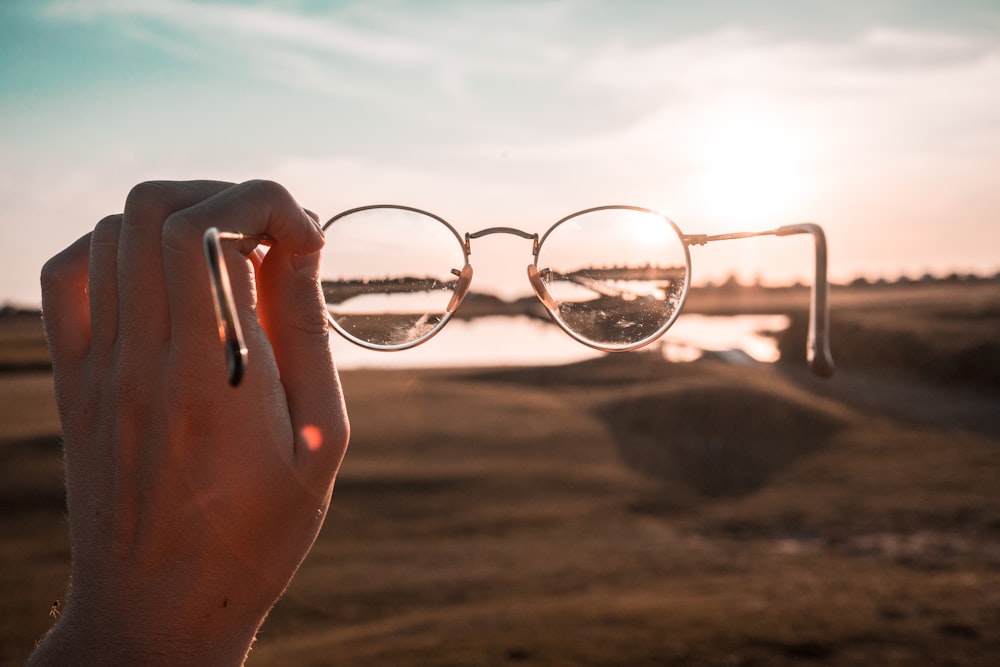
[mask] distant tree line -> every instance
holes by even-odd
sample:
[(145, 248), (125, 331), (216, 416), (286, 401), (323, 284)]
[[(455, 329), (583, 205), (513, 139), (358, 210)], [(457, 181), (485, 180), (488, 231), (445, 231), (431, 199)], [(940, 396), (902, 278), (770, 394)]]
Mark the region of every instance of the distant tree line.
[[(859, 288), (868, 287), (901, 286), (908, 286), (924, 284), (970, 284), (995, 282), (1000, 283), (1000, 272), (990, 275), (985, 275), (953, 272), (942, 276), (935, 275), (928, 272), (918, 278), (902, 275), (894, 279), (882, 277), (872, 279), (862, 276), (856, 278), (846, 283), (830, 283), (835, 286)], [(709, 281), (700, 286), (709, 289), (724, 289), (771, 288), (776, 286), (765, 285), (759, 276), (752, 282), (743, 282), (734, 274), (730, 274), (725, 280), (719, 283)], [(779, 287), (803, 287), (802, 282), (796, 282), (790, 285)]]

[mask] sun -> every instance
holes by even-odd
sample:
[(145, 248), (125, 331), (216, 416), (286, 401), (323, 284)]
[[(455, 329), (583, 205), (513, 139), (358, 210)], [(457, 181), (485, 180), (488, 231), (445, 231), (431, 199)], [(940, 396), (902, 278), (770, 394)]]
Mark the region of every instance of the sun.
[(802, 195), (805, 180), (804, 169), (806, 143), (801, 132), (780, 113), (772, 112), (758, 104), (732, 102), (706, 117), (697, 148), (696, 188), (704, 211), (719, 223), (734, 230), (738, 227), (775, 225), (790, 222), (781, 217), (793, 208)]

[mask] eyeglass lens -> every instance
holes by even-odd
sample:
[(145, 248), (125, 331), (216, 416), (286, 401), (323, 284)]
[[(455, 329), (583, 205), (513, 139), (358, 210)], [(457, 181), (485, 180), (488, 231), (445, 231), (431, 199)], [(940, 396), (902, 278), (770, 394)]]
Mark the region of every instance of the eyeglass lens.
[(670, 326), (678, 313), (687, 293), (689, 255), (680, 233), (669, 220), (645, 210), (617, 207), (609, 207), (579, 213), (558, 223), (542, 239), (536, 262), (543, 283), (556, 308), (553, 316), (569, 334), (586, 344), (603, 349), (631, 349), (655, 339)]
[[(534, 262), (543, 297), (554, 319), (567, 333), (583, 343), (606, 350), (633, 349), (656, 339), (673, 323), (686, 297), (690, 262), (687, 248), (677, 227), (667, 219), (648, 210), (623, 207), (608, 207), (581, 212), (562, 220), (542, 236)], [(435, 333), (450, 317), (449, 309), (466, 259), (462, 238), (447, 222), (430, 214), (406, 208), (385, 206), (360, 209), (340, 215), (327, 222), (322, 284), (331, 318), (338, 331), (357, 344), (379, 349), (403, 349), (419, 343)]]
[(446, 321), (447, 309), (459, 281), (455, 273), (466, 265), (462, 241), (455, 231), (442, 221), (425, 213), (396, 207), (375, 207), (342, 214), (327, 223), (321, 281), (328, 309), (335, 325), (350, 340), (365, 346), (386, 349), (403, 349), (431, 335)]

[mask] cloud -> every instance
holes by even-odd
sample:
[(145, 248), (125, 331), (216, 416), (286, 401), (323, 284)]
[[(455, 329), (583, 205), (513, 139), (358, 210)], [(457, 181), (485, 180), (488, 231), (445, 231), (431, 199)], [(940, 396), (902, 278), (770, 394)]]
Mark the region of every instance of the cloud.
[(517, 150), (518, 154), (539, 156), (588, 153), (617, 147), (625, 150), (654, 151), (689, 131), (700, 119), (711, 118), (714, 109), (764, 99), (779, 117), (798, 118), (817, 133), (837, 135), (848, 129), (873, 140), (920, 136), (920, 128), (964, 132), (1000, 124), (995, 110), (1000, 107), (1000, 42), (949, 33), (883, 28), (871, 28), (846, 41), (811, 41), (771, 38), (761, 31), (725, 28), (668, 42), (639, 46), (615, 43), (604, 46), (576, 67), (574, 85), (581, 90), (598, 90), (621, 106), (634, 99), (640, 112), (627, 124), (570, 142), (536, 143)]
[(250, 78), (321, 96), (372, 100), (384, 104), (392, 87), (386, 79), (406, 77), (431, 66), (440, 57), (435, 54), (436, 47), (404, 36), (393, 36), (377, 29), (354, 25), (333, 15), (311, 15), (277, 7), (228, 3), (200, 3), (183, 0), (84, 0), (80, 2), (57, 2), (48, 6), (45, 15), (53, 21), (75, 21), (112, 26), (118, 35), (195, 65), (202, 72), (212, 72), (216, 78)]
[[(90, 22), (113, 21), (117, 30), (137, 41), (183, 58), (209, 64), (214, 68), (229, 68), (314, 92), (385, 99), (394, 85), (412, 86), (416, 80), (443, 97), (469, 100), (468, 80), (483, 77), (534, 78), (571, 60), (565, 49), (538, 37), (539, 27), (567, 14), (564, 3), (547, 3), (527, 6), (447, 4), (448, 11), (431, 12), (429, 4), (414, 12), (412, 7), (395, 6), (395, 12), (359, 2), (312, 14), (284, 7), (228, 3), (201, 3), (184, 0), (65, 0), (48, 5), (44, 14), (49, 20)], [(519, 30), (496, 30), (498, 25), (519, 25)]]
[(198, 38), (205, 44), (226, 44), (230, 39), (242, 43), (251, 42), (338, 54), (367, 61), (398, 66), (409, 66), (427, 61), (430, 51), (419, 43), (390, 38), (376, 31), (368, 31), (319, 16), (311, 16), (264, 6), (231, 4), (199, 3), (182, 0), (85, 0), (80, 2), (65, 1), (50, 5), (46, 13), (53, 19), (93, 21), (105, 17), (111, 17), (167, 27)]
[(635, 46), (619, 43), (608, 44), (578, 69), (580, 83), (622, 90), (639, 90), (651, 87), (674, 90), (714, 92), (722, 88), (739, 87), (761, 89), (822, 86), (829, 90), (853, 83), (886, 83), (906, 72), (952, 71), (970, 67), (1000, 52), (1000, 42), (959, 34), (874, 26), (861, 31), (852, 38), (838, 41), (776, 38), (763, 31), (729, 27), (646, 46)]
[(569, 159), (590, 156), (640, 157), (684, 150), (690, 136), (720, 107), (764, 104), (834, 146), (849, 137), (883, 145), (935, 133), (941, 142), (994, 130), (1000, 101), (1000, 42), (982, 35), (875, 25), (858, 30), (849, 38), (816, 40), (804, 36), (778, 37), (764, 29), (724, 26), (668, 39), (630, 39), (619, 37), (630, 13), (619, 13), (604, 36), (585, 7), (565, 1), (538, 3), (427, 3), (417, 11), (407, 3), (346, 3), (324, 13), (305, 14), (287, 5), (273, 6), (167, 0), (83, 0), (52, 3), (46, 13), (53, 19), (87, 21), (116, 19), (133, 38), (190, 60), (318, 94), (350, 100), (352, 121), (371, 108), (382, 119), (396, 115), (399, 128), (382, 128), (382, 138), (427, 137), (425, 143), (447, 141), (443, 152), (520, 157), (524, 159)]
[[(794, 28), (775, 33), (768, 22), (689, 21), (669, 3), (516, 2), (342, 2), (306, 15), (297, 3), (199, 3), (180, 0), (66, 0), (49, 4), (43, 16), (63, 27), (81, 27), (80, 43), (96, 38), (93, 48), (105, 55), (136, 54), (132, 67), (92, 72), (95, 81), (104, 76), (111, 94), (36, 108), (37, 132), (12, 132), (28, 122), (16, 117), (1, 139), (38, 162), (32, 179), (0, 184), (11, 206), (4, 219), (80, 220), (80, 205), (86, 198), (87, 221), (123, 195), (132, 180), (150, 176), (272, 177), (285, 182), (325, 214), (347, 204), (386, 200), (417, 204), (462, 221), (492, 216), (502, 225), (529, 212), (546, 220), (580, 204), (616, 201), (659, 207), (683, 220), (703, 220), (713, 201), (697, 183), (702, 174), (726, 175), (720, 163), (752, 170), (766, 131), (784, 136), (773, 173), (793, 167), (811, 187), (803, 196), (805, 213), (858, 231), (858, 247), (890, 248), (877, 229), (931, 229), (947, 217), (971, 230), (995, 211), (1000, 129), (1000, 39), (985, 29), (955, 29), (865, 18), (826, 32), (803, 14)], [(119, 145), (133, 146), (136, 157), (109, 174), (93, 165), (107, 161), (102, 152)], [(927, 258), (939, 257), (933, 234), (911, 234)], [(149, 54), (170, 78), (141, 77)], [(68, 196), (51, 196), (46, 187), (68, 179)], [(849, 234), (831, 234), (832, 243), (847, 247)], [(925, 262), (914, 248), (902, 261)], [(56, 160), (38, 138), (60, 148)], [(83, 147), (68, 156), (66, 145)]]

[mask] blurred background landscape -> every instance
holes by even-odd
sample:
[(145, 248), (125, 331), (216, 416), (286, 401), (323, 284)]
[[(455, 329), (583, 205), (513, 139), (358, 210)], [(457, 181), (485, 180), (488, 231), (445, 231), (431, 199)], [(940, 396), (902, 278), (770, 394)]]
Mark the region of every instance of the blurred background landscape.
[[(832, 347), (838, 373), (828, 381), (814, 377), (804, 365), (806, 294), (731, 285), (697, 292), (689, 303), (696, 314), (724, 317), (734, 310), (783, 315), (790, 325), (773, 336), (781, 359), (760, 363), (735, 350), (708, 351), (695, 361), (671, 363), (656, 349), (549, 364), (422, 368), (352, 368), (342, 371), (353, 429), (351, 449), (338, 480), (332, 512), (314, 550), (264, 627), (249, 664), (538, 665), (927, 665), (993, 665), (1000, 654), (1000, 410), (1000, 282), (956, 277), (926, 282), (833, 287)], [(19, 662), (50, 623), (50, 604), (63, 596), (69, 561), (57, 423), (38, 313), (0, 317), (0, 461), (3, 540), (0, 573), (6, 603), (0, 613), (0, 659)], [(422, 347), (447, 346), (447, 331)]]
[[(402, 203), (440, 214), (462, 232), (503, 224), (538, 233), (563, 216), (592, 205), (628, 204), (661, 210), (690, 234), (764, 229), (805, 220), (821, 223), (829, 237), (834, 378), (814, 379), (803, 363), (811, 256), (808, 239), (752, 239), (693, 250), (693, 287), (687, 308), (661, 345), (621, 356), (593, 354), (541, 320), (487, 317), (457, 320), (429, 344), (399, 355), (368, 354), (335, 340), (354, 434), (327, 525), (302, 570), (261, 631), (251, 665), (996, 665), (1000, 660), (1000, 223), (1000, 8), (991, 0), (758, 1), (351, 1), (9, 0), (0, 4), (0, 590), (0, 663), (19, 664), (52, 621), (49, 608), (64, 595), (68, 558), (59, 430), (39, 312), (39, 266), (121, 205), (133, 184), (148, 179), (276, 179), (322, 218), (365, 203)], [(477, 300), (465, 305), (483, 315), (524, 295), (524, 240), (496, 237), (475, 250)]]

